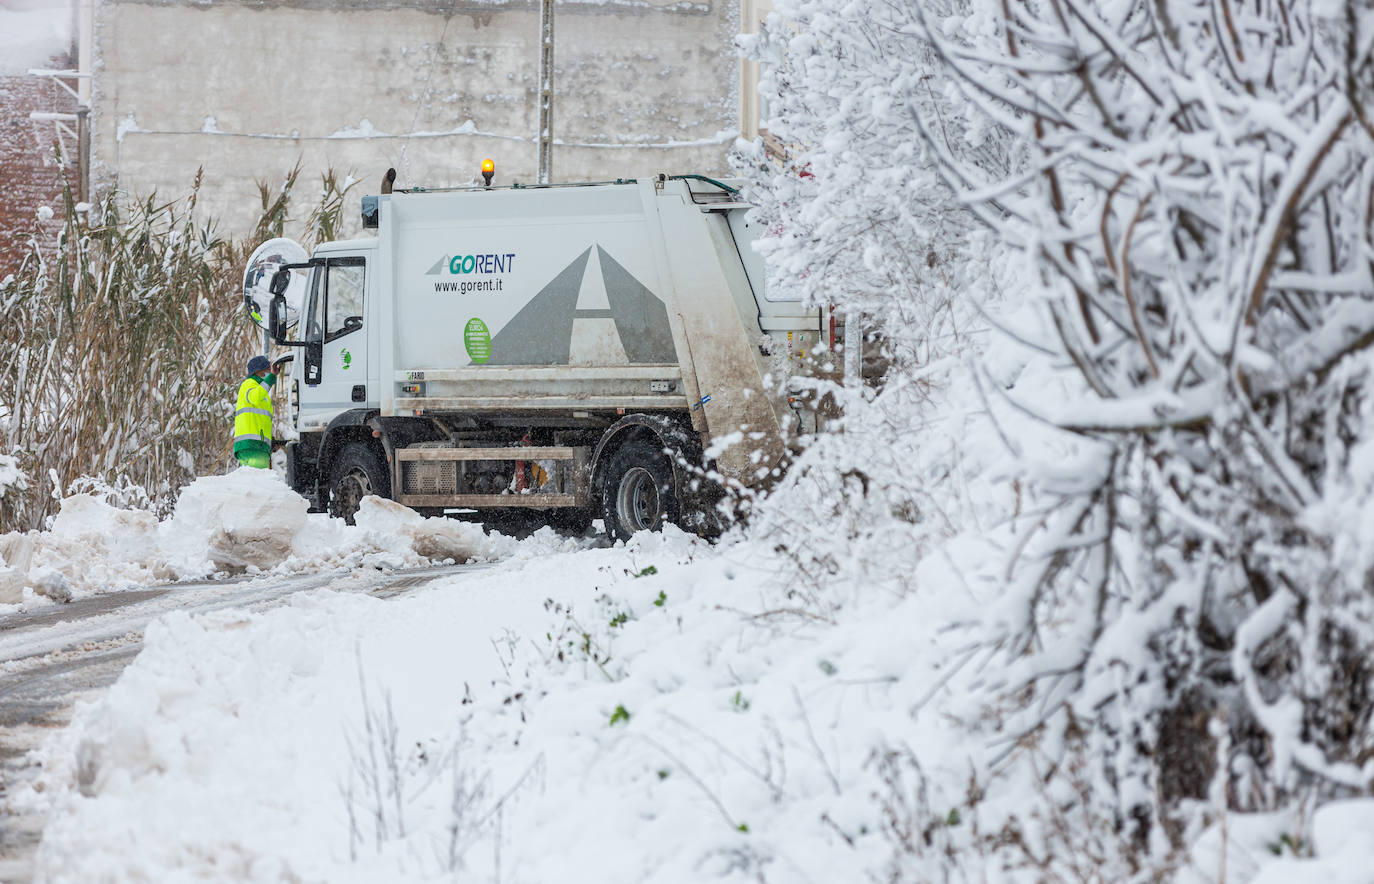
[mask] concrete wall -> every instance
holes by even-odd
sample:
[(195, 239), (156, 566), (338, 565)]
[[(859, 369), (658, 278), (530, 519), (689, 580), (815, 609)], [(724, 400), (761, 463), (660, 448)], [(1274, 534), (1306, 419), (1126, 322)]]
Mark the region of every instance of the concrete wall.
[[(447, 186), (474, 181), (483, 156), (497, 162), (496, 183), (534, 182), (536, 168), (538, 8), (536, 0), (484, 1), (425, 0), (98, 0), (95, 29), (96, 71), (92, 120), (94, 181), (132, 193), (183, 194), (201, 165), (207, 180), (201, 203), (221, 219), (221, 231), (236, 234), (252, 222), (258, 203), (255, 179), (277, 183), (299, 158), (304, 167), (297, 214), (306, 212), (305, 194), (325, 167), (363, 179), (346, 208), (352, 225), (359, 196), (375, 192), (387, 167), (398, 169), (397, 186)], [(560, 2), (556, 5), (554, 181), (598, 180), (666, 172), (721, 173), (738, 118), (739, 65), (730, 40), (739, 29), (738, 8), (723, 0)]]

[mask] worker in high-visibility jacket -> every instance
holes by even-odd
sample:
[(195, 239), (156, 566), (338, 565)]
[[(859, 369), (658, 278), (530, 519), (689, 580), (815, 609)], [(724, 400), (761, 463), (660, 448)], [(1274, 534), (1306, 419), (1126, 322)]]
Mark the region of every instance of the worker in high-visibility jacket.
[(242, 465), (258, 468), (270, 468), (273, 410), (270, 393), (277, 377), (269, 370), (273, 367), (266, 356), (258, 355), (250, 359), (247, 366), (248, 375), (239, 387), (234, 420), (233, 454)]

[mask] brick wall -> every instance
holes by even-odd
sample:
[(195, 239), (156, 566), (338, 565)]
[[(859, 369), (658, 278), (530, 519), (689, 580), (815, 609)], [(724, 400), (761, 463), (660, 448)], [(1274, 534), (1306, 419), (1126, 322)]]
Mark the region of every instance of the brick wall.
[[(42, 224), (43, 241), (51, 245), (61, 222), (61, 190), (56, 167), (49, 159), (55, 131), (52, 123), (36, 123), (29, 120), (30, 111), (75, 112), (75, 99), (51, 81), (27, 75), (0, 76), (0, 280), (17, 267), (27, 235), (35, 230), (37, 207), (48, 205), (55, 211), (54, 219)], [(48, 65), (56, 69), (68, 69), (74, 65), (68, 56), (57, 56)], [(71, 152), (73, 184), (77, 145), (69, 138), (67, 149)]]

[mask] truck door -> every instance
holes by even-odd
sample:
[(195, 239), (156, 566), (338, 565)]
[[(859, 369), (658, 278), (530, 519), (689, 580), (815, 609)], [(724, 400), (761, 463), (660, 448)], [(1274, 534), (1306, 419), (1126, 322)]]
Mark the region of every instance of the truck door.
[(301, 403), (300, 426), (303, 430), (319, 429), (336, 415), (348, 409), (361, 407), (368, 401), (367, 374), (367, 336), (363, 333), (367, 262), (360, 256), (325, 258), (313, 273), (306, 318), (304, 390)]

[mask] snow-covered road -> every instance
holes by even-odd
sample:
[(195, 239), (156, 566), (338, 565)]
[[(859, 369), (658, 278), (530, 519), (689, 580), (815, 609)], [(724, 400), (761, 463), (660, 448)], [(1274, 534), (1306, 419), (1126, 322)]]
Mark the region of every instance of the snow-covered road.
[(137, 654), (148, 623), (172, 611), (203, 613), (224, 609), (262, 610), (297, 592), (318, 589), (391, 597), (463, 571), (490, 568), (489, 563), (394, 570), (372, 568), (336, 569), (314, 574), (186, 582), (81, 598), (69, 604), (0, 616), (0, 753), (0, 882), (29, 881), (32, 857), (42, 831), (43, 819), (13, 812), (6, 799), (14, 784), (32, 781), (39, 771), (26, 758), (52, 730), (69, 725), (75, 703), (108, 688)]

